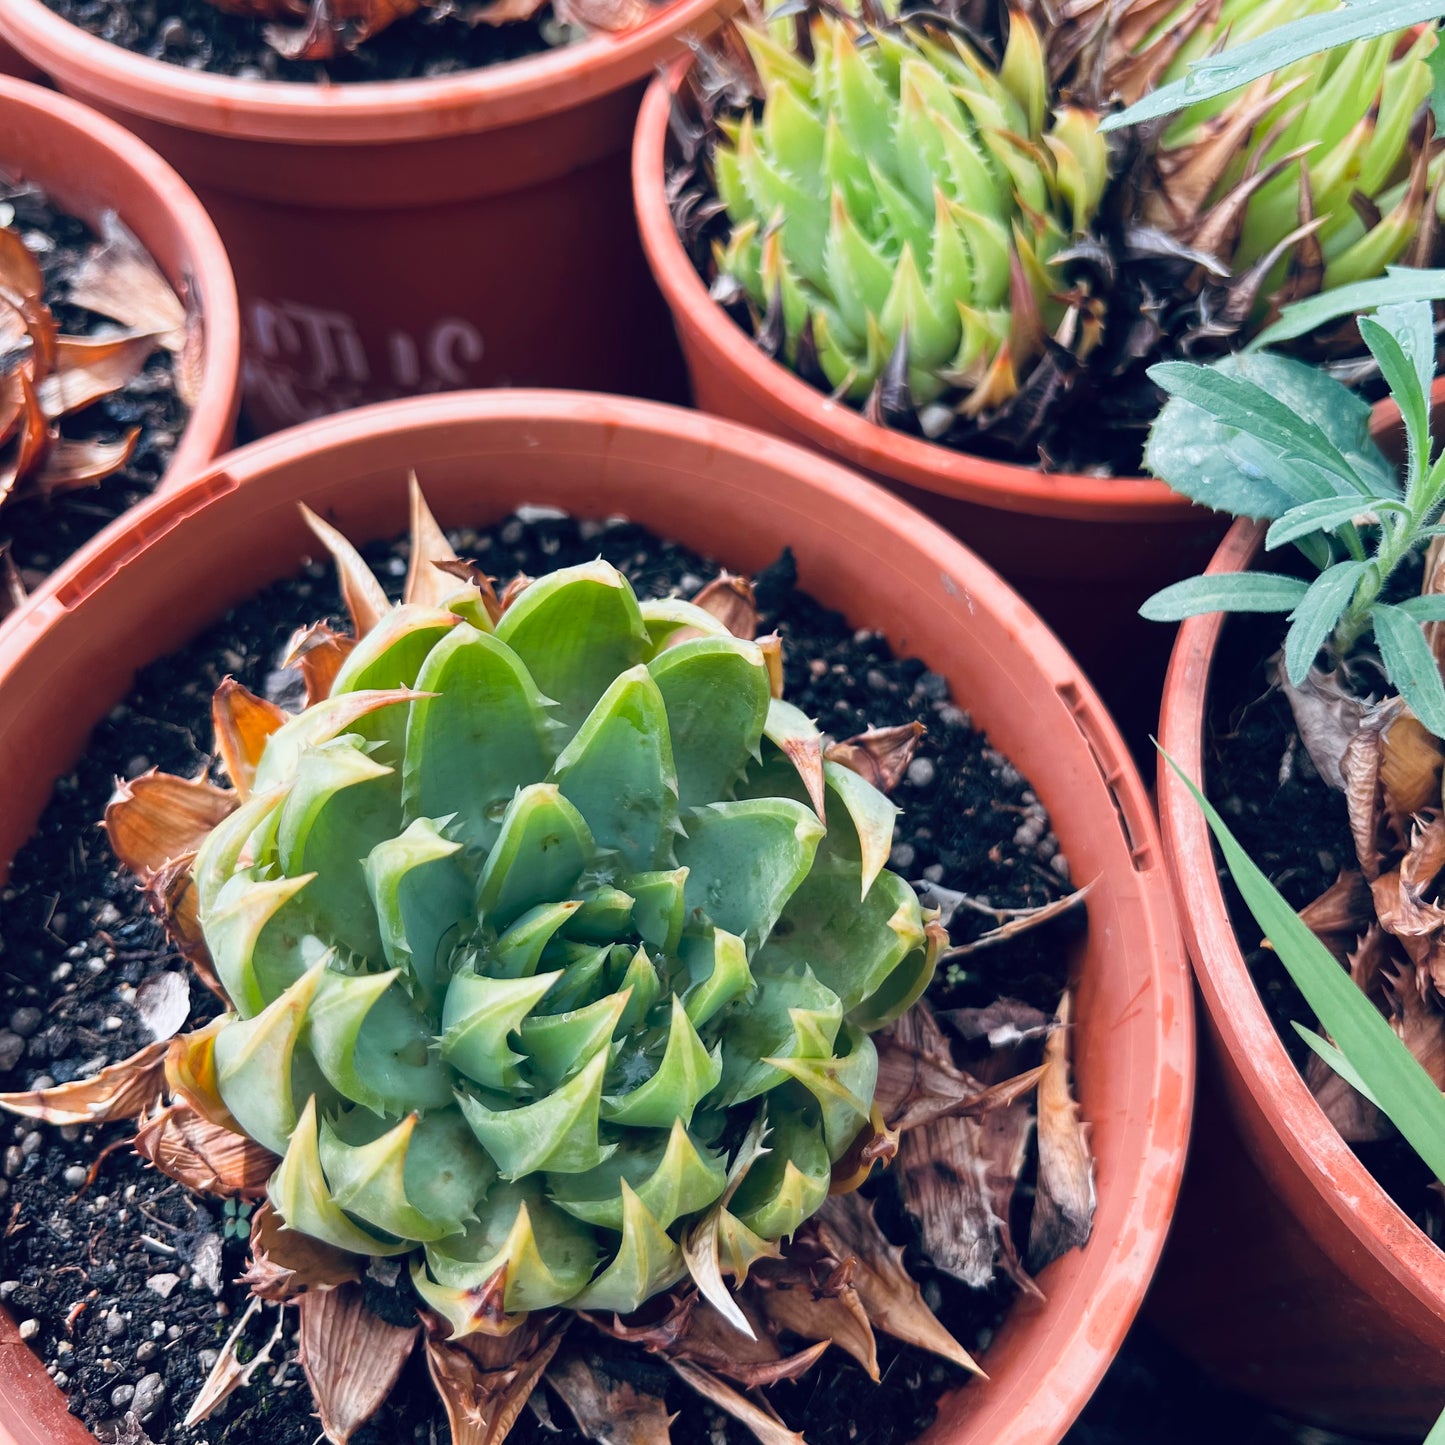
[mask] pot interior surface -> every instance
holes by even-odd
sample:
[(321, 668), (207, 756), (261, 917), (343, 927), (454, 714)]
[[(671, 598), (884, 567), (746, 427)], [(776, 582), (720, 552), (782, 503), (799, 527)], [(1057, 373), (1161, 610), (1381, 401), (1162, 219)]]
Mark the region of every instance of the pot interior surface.
[(1078, 1092), (1096, 1155), (1098, 1206), (1091, 1243), (1051, 1265), (1040, 1278), (1049, 1303), (1017, 1302), (983, 1362), (992, 1377), (945, 1399), (929, 1440), (1053, 1445), (1091, 1393), (1134, 1315), (1153, 1270), (1177, 1193), (1193, 1093), (1193, 1028), (1187, 974), (1147, 798), (1115, 729), (1075, 665), (1017, 596), (955, 540), (875, 487), (784, 443), (714, 420), (656, 405), (562, 393), (475, 393), (393, 404), (319, 422), (236, 452), (186, 489), (151, 501), (128, 526), (115, 526), (59, 575), (55, 589), (24, 614), (0, 657), (0, 863), (7, 867), (94, 724), (126, 693), (136, 669), (178, 647), (233, 605), (319, 551), (295, 508), (302, 499), (358, 543), (402, 533), (407, 525), (407, 471), (413, 467), (442, 526), (489, 524), (524, 503), (554, 505), (582, 518), (623, 514), (745, 573), (760, 570), (790, 546), (803, 589), (949, 678), (955, 699), (1032, 784), (1047, 808), (1076, 883), (1090, 882), (1087, 936), (1071, 966), (1078, 983), (1074, 1053)]

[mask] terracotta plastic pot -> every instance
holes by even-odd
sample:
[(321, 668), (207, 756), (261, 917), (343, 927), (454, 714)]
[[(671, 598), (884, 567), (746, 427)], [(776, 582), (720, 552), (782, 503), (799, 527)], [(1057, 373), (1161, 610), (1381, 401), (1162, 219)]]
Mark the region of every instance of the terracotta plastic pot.
[[(1228, 916), (1205, 817), (1161, 759), (1157, 783), (1161, 826), (1207, 1024), (1197, 1140), (1150, 1319), (1220, 1381), (1313, 1423), (1352, 1433), (1420, 1441), (1445, 1406), (1445, 1256), (1389, 1197), (1331, 1125), (1288, 1056), (1258, 995)], [(1187, 620), (1180, 628), (1169, 668), (1160, 723), (1161, 745), (1196, 782), (1207, 780), (1205, 736), (1211, 674), (1225, 621), (1221, 613)], [(1211, 573), (1246, 570), (1261, 554), (1264, 526), (1241, 521), (1232, 528), (1209, 567)], [(1376, 410), (1377, 433), (1399, 420), (1391, 405)]]
[(424, 80), (329, 86), (231, 79), (141, 57), (83, 32), (35, 0), (3, 0), (0, 32), (60, 85), (121, 121), (164, 155), (200, 194), (232, 252), (246, 323), (246, 417), (261, 432), (362, 403), (421, 392), (489, 385), (583, 386), (676, 397), (682, 368), (631, 222), (626, 153), (645, 77), (687, 39), (705, 34), (731, 0), (674, 0), (639, 28), (469, 73)]
[(0, 76), (7, 76), (22, 79), (33, 80), (39, 78), (39, 72), (5, 41), (0, 37)]
[(204, 351), (197, 399), (162, 484), (167, 487), (194, 473), (231, 445), (239, 400), (240, 345), (238, 304), (230, 266), (219, 236), (194, 194), (165, 162), (128, 132), (78, 103), (39, 87), (0, 75), (0, 171), (37, 182), (60, 207), (97, 228), (104, 213), (114, 211), (154, 259), (166, 277), (203, 321)]
[(684, 59), (652, 84), (641, 108), (633, 153), (633, 188), (639, 228), (649, 264), (674, 318), (698, 407), (811, 446), (866, 472), (962, 538), (1005, 576), (1042, 615), (1089, 672), (1128, 734), (1152, 724), (1168, 651), (1167, 641), (1137, 618), (1137, 607), (1158, 587), (1202, 569), (1228, 524), (1152, 479), (1088, 477), (1055, 473), (980, 458), (874, 425), (846, 404), (835, 402), (762, 353), (747, 334), (713, 301), (675, 232), (665, 194), (664, 157), (670, 107), (690, 68)]
[[(405, 472), (414, 466), (443, 525), (491, 523), (523, 502), (553, 504), (585, 518), (622, 513), (746, 572), (762, 568), (790, 545), (807, 590), (949, 678), (955, 696), (1038, 790), (1077, 878), (1095, 880), (1077, 970), (1076, 1081), (1097, 1157), (1098, 1211), (1090, 1244), (1052, 1264), (1040, 1277), (1048, 1304), (1016, 1303), (983, 1361), (991, 1376), (945, 1401), (929, 1440), (957, 1445), (1054, 1445), (1090, 1395), (1138, 1309), (1171, 1217), (1188, 1133), (1193, 1087), (1192, 999), (1159, 844), (1140, 779), (1091, 687), (1033, 612), (975, 556), (940, 529), (850, 473), (775, 439), (700, 415), (641, 402), (562, 393), (501, 392), (412, 400), (321, 421), (238, 451), (178, 493), (155, 499), (128, 526), (115, 525), (66, 568), (57, 590), (23, 616), (23, 631), (0, 643), (0, 773), (8, 802), (0, 816), (0, 864), (24, 843), (57, 777), (71, 765), (92, 726), (125, 692), (136, 669), (175, 648), (263, 584), (291, 573), (316, 548), (295, 510), (304, 499), (357, 541), (394, 535), (406, 527)], [(0, 1370), (0, 1430), (29, 1445), (52, 1438), (32, 1410)]]

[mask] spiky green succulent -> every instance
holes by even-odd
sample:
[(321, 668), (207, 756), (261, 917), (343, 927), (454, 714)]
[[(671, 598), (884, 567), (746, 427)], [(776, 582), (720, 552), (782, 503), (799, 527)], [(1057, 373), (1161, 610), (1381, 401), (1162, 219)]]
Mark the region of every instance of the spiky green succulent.
[[(418, 1292), (460, 1332), (497, 1325), (499, 1315), (557, 1306), (627, 1312), (684, 1276), (687, 1233), (705, 1222), (720, 1270), (740, 1273), (822, 1205), (836, 1164), (869, 1126), (877, 1058), (868, 1034), (906, 1010), (930, 980), (936, 949), (913, 890), (885, 867), (896, 808), (858, 775), (822, 758), (814, 725), (771, 692), (765, 652), (685, 601), (637, 599), (625, 577), (600, 560), (538, 579), (501, 612), (470, 584), (445, 599), (387, 610), (349, 653), (327, 695), (271, 732), (237, 807), (207, 837), (193, 868), (205, 945), (235, 1010), (214, 1035), (214, 1074), (218, 1095), (243, 1132), (283, 1156), (268, 1191), (287, 1227), (369, 1256), (409, 1253)], [(765, 1123), (769, 1152), (751, 1157)]]
[[(1161, 184), (1146, 197), (1148, 220), (1208, 236), (1208, 248), (1236, 274), (1258, 263), (1275, 267), (1282, 281), (1291, 250), (1296, 257), (1287, 299), (1380, 275), (1419, 239), (1426, 207), (1437, 205), (1439, 164), (1433, 164), (1425, 130), (1432, 79), (1428, 58), (1439, 42), (1434, 27), (1423, 27), (1352, 44), (1281, 68), (1246, 91), (1194, 105), (1177, 117), (1161, 138), (1156, 160)], [(1191, 61), (1259, 37), (1292, 20), (1341, 8), (1338, 0), (1189, 0), (1157, 22), (1125, 65), (1135, 91), (1145, 82), (1164, 84), (1182, 77)]]
[(778, 30), (741, 29), (764, 91), (761, 113), (726, 121), (713, 157), (715, 183), (732, 228), (714, 252), (718, 271), (744, 290), (758, 316), (784, 328), (786, 357), (795, 365), (815, 363), (832, 386), (855, 401), (866, 398), (891, 364), (919, 404), (954, 388), (965, 389), (964, 412), (974, 415), (1011, 398), (1065, 314), (1054, 256), (1090, 224), (1107, 180), (1107, 153), (1092, 113), (1070, 105), (1052, 108), (1039, 35), (1027, 20), (1017, 20), (997, 71), (952, 30), (918, 21), (875, 28), (826, 11), (811, 16), (809, 52), (785, 41)]

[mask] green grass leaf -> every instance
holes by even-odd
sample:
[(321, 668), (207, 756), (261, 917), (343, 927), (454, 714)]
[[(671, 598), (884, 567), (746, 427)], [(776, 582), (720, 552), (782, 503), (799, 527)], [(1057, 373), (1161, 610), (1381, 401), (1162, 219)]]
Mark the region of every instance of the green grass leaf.
[(1296, 1032), (1316, 1054), (1369, 1102), (1379, 1108), (1378, 1102), (1373, 1096), (1368, 1086), (1346, 1057), (1330, 1042), (1297, 1021), (1291, 1021)]
[(1223, 853), (1232, 876), (1254, 918), (1312, 1011), (1391, 1121), (1437, 1177), (1445, 1180), (1445, 1098), (1376, 1008), (1249, 857), (1216, 810), (1167, 753), (1164, 757), (1201, 807)]
[(1150, 597), (1139, 609), (1140, 616), (1152, 621), (1171, 622), (1208, 612), (1290, 612), (1302, 602), (1308, 591), (1308, 584), (1296, 578), (1270, 573), (1248, 572), (1195, 577), (1172, 584)]
[(1296, 61), (1342, 46), (1383, 36), (1416, 24), (1445, 17), (1445, 0), (1360, 0), (1338, 11), (1302, 17), (1236, 47), (1194, 62), (1183, 78), (1157, 90), (1121, 112), (1106, 118), (1099, 129), (1108, 131), (1169, 115), (1190, 105), (1226, 94)]

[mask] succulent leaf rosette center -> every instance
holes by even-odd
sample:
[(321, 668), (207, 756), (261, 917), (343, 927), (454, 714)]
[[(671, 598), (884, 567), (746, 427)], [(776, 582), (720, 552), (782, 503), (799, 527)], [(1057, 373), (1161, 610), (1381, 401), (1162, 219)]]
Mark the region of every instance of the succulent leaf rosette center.
[(885, 868), (896, 808), (862, 776), (824, 757), (816, 728), (772, 691), (765, 650), (689, 602), (638, 599), (622, 574), (601, 560), (534, 580), (503, 610), (488, 589), (440, 575), (424, 600), (380, 606), (321, 696), (296, 717), (278, 716), (247, 764), (231, 766), (239, 802), (202, 843), (192, 871), (205, 947), (234, 1010), (206, 1032), (216, 1094), (241, 1131), (282, 1157), (268, 1191), (287, 1228), (360, 1255), (408, 1255), (416, 1289), (459, 1335), (551, 1306), (627, 1313), (686, 1276), (739, 1276), (823, 1205), (839, 1163), (870, 1126), (878, 1059), (870, 1036), (917, 1000), (933, 973), (936, 943), (911, 887)]

